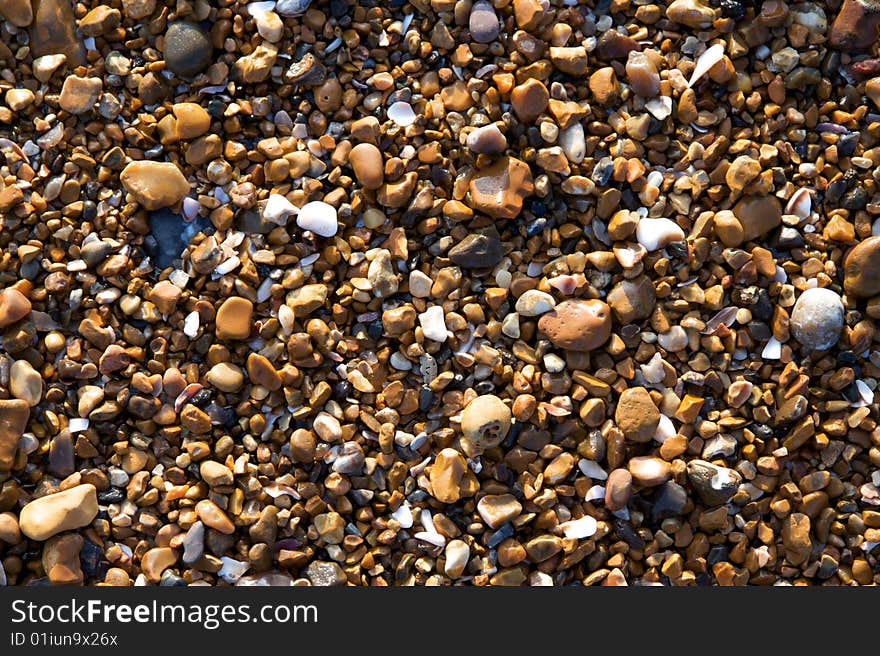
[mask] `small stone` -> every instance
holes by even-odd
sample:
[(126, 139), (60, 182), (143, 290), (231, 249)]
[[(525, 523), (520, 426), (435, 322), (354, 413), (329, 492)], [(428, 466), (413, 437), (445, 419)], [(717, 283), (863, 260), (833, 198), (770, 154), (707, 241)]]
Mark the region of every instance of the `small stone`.
[(624, 324), (631, 323), (649, 317), (653, 311), (656, 303), (656, 294), (653, 284), (646, 276), (642, 275), (636, 278), (622, 280), (608, 293), (607, 302), (617, 319)]
[(216, 487), (232, 485), (234, 479), (232, 471), (224, 465), (218, 462), (211, 460), (206, 460), (201, 462), (199, 469), (200, 474), (203, 480), (211, 487)]
[(320, 201), (313, 201), (306, 204), (300, 209), (296, 219), (296, 223), (301, 229), (310, 231), (319, 236), (327, 238), (334, 236), (337, 232), (338, 226), (337, 213), (335, 208), (327, 203)]
[(434, 462), (431, 466), (429, 477), (432, 496), (442, 503), (456, 503), (463, 495), (462, 482), (467, 471), (467, 464), (463, 456), (456, 450), (449, 448), (445, 448), (437, 454)]
[(30, 414), (30, 407), (26, 401), (19, 399), (0, 399), (0, 475), (10, 471), (14, 463), (19, 441), (25, 431)]
[(467, 405), (461, 415), (461, 429), (464, 437), (480, 448), (486, 449), (494, 447), (501, 443), (510, 431), (512, 415), (510, 409), (496, 395), (486, 394), (477, 397)]
[(829, 42), (832, 47), (843, 51), (862, 50), (869, 48), (877, 41), (877, 34), (880, 27), (880, 16), (874, 3), (866, 0), (845, 0), (828, 33)]
[(490, 43), (496, 39), (500, 32), (500, 23), (498, 17), (492, 4), (486, 0), (478, 0), (471, 8), (468, 24), (471, 38), (478, 43), (485, 44)]
[(660, 485), (667, 481), (671, 476), (671, 467), (669, 463), (659, 458), (650, 456), (638, 456), (630, 459), (627, 466), (634, 482), (639, 485), (645, 487), (651, 487)]
[(24, 198), (24, 193), (17, 185), (10, 185), (0, 190), (0, 212), (8, 212), (23, 202)]
[(34, 93), (28, 89), (10, 89), (6, 92), (5, 101), (9, 108), (15, 112), (21, 112), (31, 105), (35, 99)]
[(847, 294), (854, 297), (865, 298), (880, 294), (880, 236), (871, 236), (857, 244), (847, 255), (844, 261), (844, 287)]
[(118, 9), (109, 7), (105, 5), (99, 5), (88, 12), (79, 22), (79, 28), (81, 32), (87, 36), (96, 37), (106, 34), (116, 29), (121, 24), (121, 13)]
[(669, 219), (663, 218), (644, 218), (639, 221), (636, 230), (636, 237), (638, 242), (649, 252), (653, 252), (661, 249), (671, 243), (683, 240), (685, 237), (684, 231), (674, 222)]
[(550, 8), (550, 4), (548, 0), (514, 0), (514, 13), (517, 25), (524, 30), (529, 31), (533, 30), (541, 24)]
[(527, 542), (524, 546), (530, 561), (537, 563), (543, 562), (551, 558), (562, 550), (563, 546), (562, 539), (557, 536), (551, 535), (540, 535)]
[(595, 101), (601, 105), (607, 105), (615, 101), (619, 92), (619, 86), (614, 69), (611, 67), (604, 67), (595, 71), (589, 78), (589, 85), (590, 91)]
[(444, 549), (445, 562), (444, 573), (451, 578), (458, 578), (464, 571), (470, 556), (470, 549), (465, 541), (458, 539), (449, 541)]
[(547, 107), (549, 99), (549, 92), (544, 84), (534, 78), (530, 78), (523, 83), (515, 87), (511, 92), (510, 99), (513, 109), (521, 123), (528, 124), (533, 122)]
[(691, 460), (687, 465), (687, 471), (688, 479), (702, 500), (704, 504), (711, 507), (726, 504), (736, 492), (742, 480), (741, 475), (734, 470), (718, 466), (702, 460)]
[(66, 55), (62, 54), (50, 54), (35, 58), (32, 65), (34, 76), (41, 82), (48, 82), (53, 74), (66, 60)]
[(270, 361), (265, 357), (257, 353), (249, 353), (247, 360), (247, 365), (248, 376), (252, 382), (265, 388), (271, 391), (275, 391), (281, 388), (282, 382), (280, 376)]
[(17, 545), (21, 540), (21, 534), (17, 517), (14, 513), (8, 512), (0, 513), (0, 541), (4, 542), (8, 545)]
[(164, 280), (157, 283), (150, 291), (148, 297), (151, 302), (154, 303), (161, 313), (167, 315), (172, 313), (176, 309), (178, 301), (183, 291), (168, 280)]
[(165, 570), (173, 566), (177, 560), (177, 552), (169, 547), (155, 547), (144, 553), (141, 559), (141, 570), (150, 582), (157, 583), (161, 580), (162, 574)]
[(494, 218), (516, 218), (522, 209), (524, 199), (533, 193), (534, 187), (529, 166), (523, 162), (511, 157), (502, 157), (494, 164), (476, 172), (468, 185), (473, 208)]
[(373, 294), (378, 298), (387, 298), (392, 296), (397, 293), (399, 284), (394, 270), (390, 252), (385, 249), (381, 249), (374, 259), (370, 263), (368, 270), (368, 279), (372, 286)]
[(263, 12), (258, 12), (254, 17), (258, 32), (262, 38), (272, 43), (276, 43), (280, 41), (283, 35), (284, 29), (284, 24), (281, 18), (274, 11), (265, 11)]
[(53, 536), (64, 531), (76, 529), (89, 525), (99, 512), (95, 487), (92, 484), (82, 484), (57, 493), (41, 497), (33, 500), (22, 508), (19, 519), (21, 531), (31, 540), (44, 541)]
[(451, 261), (461, 267), (466, 268), (491, 268), (500, 262), (503, 256), (503, 246), (497, 232), (493, 230), (470, 234), (452, 248), (448, 254)]
[(741, 191), (752, 182), (760, 175), (762, 169), (759, 161), (745, 155), (741, 155), (733, 160), (726, 173), (726, 181), (728, 186), (735, 191)]
[(7, 288), (0, 291), (0, 329), (8, 327), (26, 317), (30, 314), (32, 306), (30, 302), (26, 296), (16, 289), (12, 288)]
[(51, 538), (44, 546), (42, 556), (42, 564), (50, 583), (54, 585), (81, 585), (84, 577), (80, 561), (80, 555), (84, 542), (82, 535), (67, 534)]
[(315, 527), (321, 537), (326, 544), (338, 544), (342, 542), (344, 536), (345, 522), (340, 514), (334, 512), (318, 514), (313, 521)]
[(247, 84), (254, 84), (266, 81), (269, 77), (272, 69), (276, 62), (278, 54), (278, 45), (264, 40), (250, 54), (237, 60), (233, 66), (233, 77)]
[(191, 404), (186, 404), (180, 414), (180, 420), (181, 426), (196, 435), (209, 433), (212, 425), (210, 416), (199, 408)]
[(184, 21), (177, 21), (170, 24), (167, 29), (164, 40), (164, 55), (166, 68), (177, 75), (185, 77), (192, 77), (204, 71), (213, 62), (213, 48), (208, 34), (199, 26), (193, 23)]
[(134, 20), (138, 20), (149, 17), (155, 11), (156, 5), (156, 0), (122, 0), (123, 11), (127, 17)]
[(477, 510), (483, 520), (490, 528), (497, 529), (520, 515), (522, 511), (522, 505), (512, 494), (502, 494), (500, 495), (485, 495), (477, 502)]
[(508, 143), (506, 138), (495, 123), (477, 128), (468, 133), (466, 144), (471, 151), (478, 154), (495, 154), (502, 153), (508, 148)]
[(810, 555), (812, 548), (812, 541), (810, 536), (811, 522), (809, 516), (796, 511), (783, 520), (781, 533), (786, 559), (796, 566), (806, 562)]
[(230, 297), (224, 301), (218, 310), (215, 321), (216, 325), (215, 335), (219, 339), (242, 340), (248, 339), (250, 335), (252, 324), (253, 304), (249, 300), (239, 297)]
[(328, 289), (326, 285), (320, 284), (310, 284), (291, 291), (286, 298), (286, 305), (291, 308), (296, 318), (304, 318), (324, 305), (328, 296)]
[(588, 61), (586, 49), (582, 46), (564, 47), (559, 47), (551, 46), (549, 49), (550, 58), (554, 66), (561, 71), (566, 74), (579, 77), (585, 75), (588, 71)]
[(626, 507), (631, 496), (632, 492), (632, 476), (627, 469), (615, 469), (609, 475), (605, 485), (605, 504), (607, 509), (613, 511), (619, 511)]
[(768, 195), (762, 196), (750, 196), (742, 199), (733, 207), (733, 213), (742, 225), (743, 231), (743, 241), (751, 241), (766, 234), (781, 224), (781, 205), (775, 197)]
[(97, 101), (102, 89), (102, 82), (100, 78), (87, 78), (71, 75), (66, 78), (59, 97), (59, 104), (61, 108), (70, 113), (76, 115), (82, 114), (90, 110)]
[(187, 140), (194, 139), (203, 135), (210, 129), (211, 123), (211, 117), (205, 109), (196, 103), (188, 102), (176, 103), (172, 106), (172, 111), (177, 122), (176, 129), (178, 138)]
[(545, 334), (555, 346), (562, 349), (583, 352), (594, 350), (606, 342), (610, 335), (612, 327), (611, 310), (607, 304), (598, 299), (584, 300), (577, 299), (564, 301), (556, 306), (553, 310), (540, 317), (538, 324), (539, 330)]
[(424, 336), (428, 339), (439, 342), (445, 342), (448, 337), (448, 333), (445, 322), (445, 315), (442, 306), (431, 306), (417, 316)]
[(647, 390), (643, 387), (632, 387), (623, 391), (619, 398), (615, 412), (615, 421), (628, 440), (640, 443), (647, 443), (652, 439), (660, 421), (660, 413)]
[(805, 290), (797, 300), (791, 313), (790, 324), (792, 335), (803, 346), (809, 349), (819, 351), (829, 349), (838, 342), (845, 323), (845, 309), (841, 299), (835, 292), (829, 289), (817, 287)]
[(222, 510), (212, 501), (207, 499), (203, 499), (196, 504), (195, 511), (201, 521), (207, 526), (216, 530), (225, 535), (232, 535), (235, 531), (235, 526), (223, 510)]
[(42, 396), (43, 386), (42, 376), (35, 370), (27, 360), (16, 360), (10, 368), (10, 379), (9, 386), (13, 396), (26, 402), (29, 407), (35, 407), (40, 401)]
[(384, 166), (382, 154), (378, 147), (369, 143), (361, 143), (354, 146), (349, 155), (349, 160), (358, 181), (365, 189), (378, 189), (384, 181)]
[(189, 183), (176, 164), (168, 162), (136, 161), (127, 165), (120, 175), (120, 180), (128, 193), (132, 195), (135, 201), (148, 210), (155, 210), (176, 205), (190, 192)]
[(310, 581), (313, 586), (320, 587), (333, 587), (344, 586), (347, 582), (347, 578), (342, 568), (336, 562), (312, 561), (304, 570), (303, 575)]
[(77, 22), (71, 4), (68, 0), (35, 0), (33, 4), (34, 10), (34, 20), (30, 29), (31, 55), (36, 58), (48, 55), (60, 54), (65, 56), (68, 64), (72, 66), (78, 66), (86, 63), (86, 52), (81, 37), (77, 34), (76, 27)]
[(523, 293), (517, 300), (515, 307), (516, 312), (522, 316), (529, 317), (538, 316), (553, 310), (556, 305), (555, 300), (550, 294), (534, 289), (530, 289)]
[(666, 16), (672, 21), (696, 29), (705, 29), (711, 27), (715, 19), (715, 11), (710, 7), (704, 5), (697, 0), (675, 0), (666, 8)]

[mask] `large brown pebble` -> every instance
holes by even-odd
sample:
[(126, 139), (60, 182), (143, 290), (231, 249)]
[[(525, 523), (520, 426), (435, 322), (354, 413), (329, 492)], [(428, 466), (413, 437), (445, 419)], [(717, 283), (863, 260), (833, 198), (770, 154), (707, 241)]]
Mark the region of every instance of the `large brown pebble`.
[(762, 196), (748, 196), (737, 202), (733, 209), (734, 214), (743, 227), (743, 241), (751, 241), (763, 236), (781, 224), (782, 211), (780, 203), (775, 197), (768, 195)]
[(51, 585), (81, 585), (84, 578), (80, 561), (80, 555), (84, 542), (83, 536), (76, 534), (67, 534), (51, 538), (45, 545), (42, 554), (42, 565)]
[(0, 542), (4, 542), (9, 545), (13, 545), (18, 544), (21, 540), (21, 533), (17, 516), (11, 512), (0, 513)]
[(522, 509), (522, 505), (512, 494), (503, 494), (499, 495), (486, 495), (481, 498), (477, 504), (477, 510), (484, 522), (492, 529), (496, 529), (520, 515)]
[(854, 247), (847, 255), (844, 261), (844, 287), (847, 294), (856, 297), (866, 298), (880, 294), (880, 236), (873, 236), (864, 240)]
[(224, 301), (218, 310), (215, 321), (216, 327), (215, 334), (218, 339), (231, 340), (244, 340), (250, 336), (252, 324), (253, 306), (252, 302), (242, 297), (230, 297)]
[(169, 547), (156, 547), (146, 552), (141, 559), (141, 570), (148, 580), (154, 583), (158, 583), (161, 579), (162, 573), (176, 563), (177, 559), (177, 552)]
[(364, 188), (374, 190), (379, 188), (384, 181), (384, 167), (382, 154), (378, 147), (370, 143), (361, 143), (354, 146), (349, 155), (349, 160), (358, 181)]
[(457, 451), (450, 448), (445, 448), (437, 455), (429, 473), (429, 478), (432, 495), (439, 501), (446, 503), (456, 503), (463, 495), (462, 482), (468, 469), (464, 457)]
[(212, 501), (207, 499), (203, 499), (196, 504), (195, 511), (201, 521), (207, 526), (216, 530), (225, 535), (232, 535), (235, 531), (235, 527), (233, 523), (224, 511)]
[(0, 329), (5, 328), (17, 322), (27, 316), (30, 312), (32, 308), (31, 304), (27, 297), (15, 288), (8, 288), (0, 291)]
[(32, 540), (43, 541), (61, 532), (87, 526), (98, 515), (96, 488), (90, 484), (82, 484), (57, 493), (41, 497), (30, 502), (21, 511), (19, 520), (22, 533)]
[(633, 387), (624, 390), (619, 399), (615, 412), (615, 421), (628, 440), (640, 443), (645, 443), (651, 440), (659, 424), (660, 418), (660, 413), (647, 390), (643, 387)]
[(25, 27), (29, 26), (33, 19), (33, 12), (30, 0), (3, 0), (0, 4), (0, 14), (10, 23), (18, 27)]
[(524, 199), (534, 193), (534, 186), (530, 168), (526, 163), (511, 157), (502, 157), (495, 163), (476, 172), (469, 183), (469, 192), (473, 208), (495, 218), (516, 218), (522, 210)]
[(538, 323), (539, 330), (545, 334), (555, 346), (562, 349), (585, 352), (598, 348), (610, 337), (612, 326), (611, 309), (606, 303), (598, 299), (584, 300), (566, 300), (559, 304), (551, 311), (541, 316)]
[(196, 138), (204, 134), (210, 129), (211, 121), (211, 117), (205, 109), (196, 103), (188, 102), (177, 103), (172, 106), (172, 111), (176, 120), (176, 129), (178, 138), (187, 140)]
[(154, 210), (175, 205), (185, 197), (190, 189), (189, 183), (176, 164), (168, 162), (136, 161), (127, 165), (120, 175), (120, 180), (125, 188), (141, 206), (148, 210)]
[(669, 463), (657, 457), (649, 456), (638, 456), (630, 459), (627, 466), (628, 470), (631, 475), (634, 482), (641, 486), (648, 487), (652, 487), (660, 485), (668, 480), (671, 476), (671, 467)]
[(257, 353), (251, 353), (248, 357), (246, 365), (249, 377), (254, 384), (260, 385), (271, 391), (275, 391), (280, 389), (282, 383), (281, 378), (277, 371), (270, 361), (264, 356)]

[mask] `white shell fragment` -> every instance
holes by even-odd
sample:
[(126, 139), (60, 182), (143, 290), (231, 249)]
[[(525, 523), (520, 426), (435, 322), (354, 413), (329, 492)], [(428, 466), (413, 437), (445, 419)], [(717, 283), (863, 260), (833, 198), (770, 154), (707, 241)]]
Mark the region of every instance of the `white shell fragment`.
[(653, 252), (661, 249), (670, 243), (683, 240), (685, 237), (684, 231), (673, 221), (667, 218), (646, 218), (640, 220), (636, 229), (636, 237), (638, 242), (649, 252)]
[(595, 535), (598, 529), (598, 524), (596, 519), (588, 515), (586, 515), (580, 519), (564, 522), (559, 526), (566, 538), (573, 539), (584, 539)]
[(721, 44), (716, 44), (711, 46), (698, 57), (694, 70), (688, 83), (688, 87), (691, 87), (711, 69), (716, 64), (721, 61), (724, 55), (724, 46)]

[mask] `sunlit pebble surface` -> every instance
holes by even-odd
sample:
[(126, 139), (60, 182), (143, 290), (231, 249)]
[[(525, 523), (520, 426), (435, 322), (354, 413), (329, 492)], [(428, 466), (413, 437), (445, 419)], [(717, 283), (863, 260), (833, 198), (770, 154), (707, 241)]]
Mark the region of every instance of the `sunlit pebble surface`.
[(531, 585), (870, 585), (876, 580), (880, 517), (875, 299), (880, 295), (880, 226), (873, 127), (880, 117), (880, 62), (872, 57), (879, 20), (871, 4), (845, 0), (839, 11), (819, 2), (681, 0), (598, 9), (569, 0), (389, 2), (282, 0), (224, 5), (135, 0), (118, 3), (6, 0), (0, 4), (0, 249), (0, 585)]

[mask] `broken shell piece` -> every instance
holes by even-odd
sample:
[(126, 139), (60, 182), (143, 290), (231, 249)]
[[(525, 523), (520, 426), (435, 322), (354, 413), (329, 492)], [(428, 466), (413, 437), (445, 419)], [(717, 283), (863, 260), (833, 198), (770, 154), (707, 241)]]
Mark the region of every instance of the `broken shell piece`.
[(724, 55), (724, 46), (721, 44), (716, 44), (711, 46), (705, 51), (698, 58), (692, 75), (688, 83), (688, 87), (691, 87), (711, 69), (716, 64), (721, 61)]

